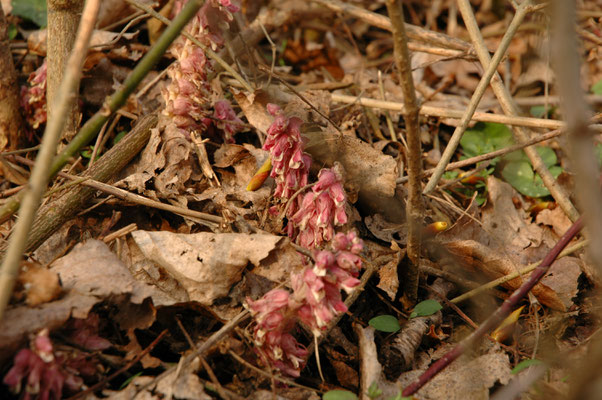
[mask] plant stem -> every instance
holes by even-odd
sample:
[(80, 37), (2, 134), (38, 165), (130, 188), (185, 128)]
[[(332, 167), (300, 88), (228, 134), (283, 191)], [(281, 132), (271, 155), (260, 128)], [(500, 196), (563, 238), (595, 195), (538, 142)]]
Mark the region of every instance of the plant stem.
[(560, 253), (567, 245), (579, 232), (583, 225), (583, 220), (579, 217), (559, 240), (553, 248), (549, 251), (540, 264), (523, 284), (482, 324), (476, 330), (428, 368), (418, 379), (403, 390), (403, 396), (411, 396), (452, 362), (473, 346), (477, 340), (483, 337), (490, 331), (495, 328), (516, 308), (518, 304), (540, 280), (546, 273), (553, 262)]
[(38, 155), (24, 197), (23, 206), (13, 232), (10, 237), (8, 249), (0, 273), (0, 320), (9, 301), (22, 257), (33, 221), (49, 179), (48, 170), (54, 156), (59, 139), (72, 101), (81, 76), (81, 72), (96, 19), (99, 6), (99, 0), (89, 0), (83, 14), (75, 45), (68, 62), (65, 74), (65, 78), (61, 83), (55, 105), (55, 114), (49, 119)]
[(419, 123), (419, 107), (417, 102), (413, 80), (410, 56), (407, 44), (408, 39), (405, 30), (403, 11), (399, 0), (387, 0), (386, 5), (391, 22), (394, 44), (394, 56), (404, 97), (404, 113), (408, 150), (408, 175), (409, 181), (408, 200), (406, 208), (406, 216), (408, 224), (408, 231), (407, 254), (410, 262), (405, 272), (404, 289), (404, 306), (411, 307), (416, 303), (420, 272), (421, 236), (422, 228), (423, 208), (421, 178), (422, 172), (422, 156)]
[(0, 151), (7, 150), (15, 150), (19, 148), (19, 144), (24, 136), (24, 125), (20, 110), (19, 97), (19, 88), (17, 80), (17, 74), (13, 62), (9, 44), (8, 33), (8, 24), (0, 3), (0, 71), (2, 71), (0, 78)]
[[(60, 87), (69, 55), (74, 45), (80, 17), (84, 4), (84, 0), (47, 0), (47, 7), (47, 81), (47, 110), (48, 120), (52, 119), (55, 111), (56, 98), (59, 94)], [(78, 96), (76, 94), (71, 100), (60, 137), (66, 142), (70, 141), (77, 132), (79, 108), (76, 100)], [(73, 93), (78, 94), (79, 82), (78, 81)]]
[[(579, 218), (579, 213), (573, 205), (564, 189), (558, 184), (546, 166), (539, 154), (534, 147), (525, 148), (525, 152), (535, 170), (540, 176), (544, 184), (555, 200), (571, 220), (574, 221)], [(491, 62), (491, 58), (480, 31), (469, 0), (457, 0), (459, 10), (461, 14), (474, 47), (480, 62), (485, 70)], [(519, 111), (510, 94), (497, 72), (492, 78), (491, 83), (492, 90), (498, 99), (505, 114), (511, 116), (517, 116)], [(524, 129), (520, 127), (514, 127), (513, 132), (517, 142), (520, 143), (528, 141), (530, 137), (529, 133)]]

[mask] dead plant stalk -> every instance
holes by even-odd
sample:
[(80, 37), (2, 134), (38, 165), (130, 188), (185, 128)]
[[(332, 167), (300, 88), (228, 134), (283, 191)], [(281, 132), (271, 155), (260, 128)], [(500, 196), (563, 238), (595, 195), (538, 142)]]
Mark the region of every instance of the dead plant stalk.
[(419, 122), (419, 108), (415, 93), (407, 36), (405, 30), (403, 10), (399, 0), (387, 0), (387, 8), (392, 27), (394, 47), (394, 56), (404, 97), (405, 110), (404, 115), (408, 149), (408, 163), (409, 191), (406, 213), (408, 224), (408, 233), (407, 254), (410, 262), (405, 273), (404, 293), (405, 305), (409, 307), (413, 306), (417, 300), (417, 294), (420, 274), (421, 232), (421, 223), (423, 212), (421, 177), (422, 171), (421, 148)]

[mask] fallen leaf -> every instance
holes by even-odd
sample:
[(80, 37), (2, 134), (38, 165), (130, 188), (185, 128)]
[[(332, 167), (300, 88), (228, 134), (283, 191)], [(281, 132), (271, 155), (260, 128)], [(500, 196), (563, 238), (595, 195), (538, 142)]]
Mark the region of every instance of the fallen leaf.
[[(483, 355), (471, 360), (466, 357), (462, 357), (451, 364), (419, 390), (414, 396), (419, 400), (438, 399), (457, 400), (488, 399), (491, 388), (496, 384), (506, 385), (511, 379), (511, 370), (508, 355), (501, 352), (495, 352)], [(404, 388), (416, 379), (425, 370), (414, 370), (402, 374), (397, 382)]]
[(144, 255), (169, 273), (186, 291), (190, 300), (209, 306), (217, 299), (227, 296), (233, 285), (241, 280), (242, 273), (249, 263), (258, 266), (284, 239), (278, 236), (266, 234), (243, 234), (231, 233), (217, 234), (205, 232), (187, 235), (168, 232), (158, 232), (136, 231), (131, 234), (134, 240)]
[[(460, 265), (466, 268), (472, 268), (475, 272), (479, 272), (486, 275), (491, 279), (496, 279), (502, 276), (515, 272), (525, 266), (513, 263), (508, 257), (499, 253), (491, 248), (472, 240), (463, 240), (445, 243), (445, 247), (460, 261)], [(539, 283), (531, 291), (541, 303), (556, 310), (564, 311), (566, 307), (556, 292), (546, 285)], [(521, 286), (523, 280), (529, 275), (525, 275), (522, 279), (519, 277), (504, 283), (503, 286), (514, 290)]]

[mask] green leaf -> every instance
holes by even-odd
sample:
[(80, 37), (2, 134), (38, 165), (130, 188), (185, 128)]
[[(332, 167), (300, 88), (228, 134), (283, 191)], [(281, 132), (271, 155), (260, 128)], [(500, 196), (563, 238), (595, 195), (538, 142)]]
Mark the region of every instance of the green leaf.
[(556, 154), (553, 149), (552, 149), (548, 147), (538, 146), (536, 149), (545, 165), (549, 168), (556, 164), (557, 162), (557, 158)]
[[(535, 173), (530, 163), (526, 161), (519, 161), (517, 162), (510, 162), (502, 169), (502, 177), (518, 191), (524, 195), (532, 197), (541, 197), (548, 196), (550, 193), (543, 183), (541, 177)], [(551, 173), (555, 179), (562, 173), (562, 167), (554, 165), (549, 167), (550, 174)]]
[(545, 363), (540, 360), (536, 359), (527, 359), (522, 361), (514, 367), (511, 371), (512, 374), (517, 374), (523, 370), (529, 367), (537, 365), (545, 365)]
[(7, 31), (8, 39), (11, 40), (15, 39), (18, 33), (18, 31), (16, 25), (11, 23), (8, 28), (8, 33)]
[[(472, 157), (487, 153), (507, 147), (513, 143), (512, 134), (510, 130), (506, 125), (494, 123), (485, 123), (479, 122), (471, 129), (466, 130), (460, 141), (465, 157)], [(493, 159), (492, 164), (494, 165), (498, 159)]]
[(433, 314), (442, 309), (442, 305), (435, 300), (429, 299), (421, 302), (416, 305), (409, 318), (413, 318), (423, 316), (428, 316)]
[(29, 20), (41, 27), (45, 27), (47, 24), (47, 9), (45, 0), (12, 0), (12, 5), (13, 9), (11, 13), (12, 15), (16, 15)]
[(368, 324), (373, 327), (377, 330), (385, 332), (390, 332), (390, 333), (399, 331), (401, 327), (397, 318), (391, 315), (381, 315), (371, 319)]
[(324, 394), (322, 398), (324, 400), (357, 400), (357, 395), (351, 392), (343, 390), (332, 390), (325, 393)]
[(602, 145), (601, 143), (597, 143), (595, 147), (595, 153), (597, 157), (598, 161), (598, 165), (601, 166), (602, 164)]
[(376, 398), (382, 395), (382, 391), (378, 385), (377, 382), (373, 382), (370, 386), (367, 391), (367, 396), (370, 398)]
[(602, 79), (601, 79), (598, 81), (592, 86), (591, 91), (594, 94), (598, 95), (602, 95)]

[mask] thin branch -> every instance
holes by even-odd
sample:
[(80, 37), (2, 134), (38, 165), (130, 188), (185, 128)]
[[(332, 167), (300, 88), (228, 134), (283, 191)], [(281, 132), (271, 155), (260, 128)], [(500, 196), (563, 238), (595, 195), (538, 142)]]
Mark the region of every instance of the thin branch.
[(531, 8), (531, 0), (526, 0), (520, 5), (500, 43), (490, 63), (487, 67), (476, 88), (473, 94), (465, 112), (459, 124), (455, 129), (433, 173), (424, 190), (424, 194), (430, 194), (435, 188), (457, 148), (463, 135), (471, 120), (473, 115), (477, 108), (481, 99), (489, 85), (492, 78), (504, 56), (508, 47), (518, 28)]
[[(60, 94), (60, 85), (63, 80), (67, 61), (75, 42), (80, 17), (84, 4), (84, 0), (47, 0), (47, 6), (48, 10), (47, 43), (47, 108), (48, 120), (52, 120), (57, 102), (57, 98)], [(71, 140), (76, 133), (79, 121), (79, 107), (76, 100), (79, 86), (79, 80), (73, 91), (76, 95), (70, 98), (67, 115), (62, 128), (61, 137), (65, 142)]]
[(406, 214), (408, 225), (407, 255), (410, 262), (405, 274), (403, 299), (406, 307), (412, 307), (417, 301), (420, 272), (421, 239), (423, 212), (424, 208), (422, 196), (421, 174), (422, 170), (422, 155), (419, 122), (419, 106), (416, 97), (406, 33), (405, 28), (403, 10), (399, 0), (387, 0), (386, 4), (392, 27), (394, 46), (394, 56), (404, 97), (405, 112), (404, 117), (406, 128), (406, 139), (408, 148), (407, 161), (408, 159), (407, 174), (409, 179), (408, 200), (406, 207)]
[[(522, 126), (534, 128), (555, 129), (560, 129), (565, 127), (565, 123), (562, 121), (547, 119), (526, 117), (522, 117), (514, 115), (503, 115), (480, 112), (475, 112), (472, 119), (474, 121), (499, 123), (516, 126)], [(397, 111), (403, 113), (405, 109), (403, 103), (397, 102), (380, 100), (358, 96), (345, 95), (337, 93), (331, 93), (331, 101), (348, 104), (357, 104), (368, 107)], [(445, 107), (438, 107), (422, 105), (420, 109), (420, 114), (424, 116), (429, 116), (445, 118), (461, 119), (465, 111), (457, 109), (452, 109)], [(602, 125), (596, 124), (591, 126), (593, 130), (602, 131)]]
[(21, 141), (24, 137), (24, 125), (20, 110), (20, 101), (19, 86), (17, 80), (17, 73), (14, 66), (8, 36), (8, 23), (5, 17), (1, 3), (0, 5), (0, 71), (2, 71), (2, 75), (0, 75), (0, 151), (7, 149), (12, 150), (18, 149)]
[[(543, 161), (536, 149), (529, 147), (524, 150), (535, 170), (540, 176), (544, 184), (555, 200), (571, 220), (574, 221), (580, 216), (578, 212), (571, 202), (566, 192), (558, 183), (552, 175)], [(491, 64), (491, 58), (480, 31), (469, 0), (457, 0), (459, 9), (480, 62), (485, 69)], [(503, 83), (498, 73), (495, 73), (491, 81), (491, 86), (495, 95), (498, 99), (503, 110), (506, 115), (517, 116), (519, 111), (508, 90)], [(521, 127), (517, 127), (513, 130), (517, 143), (526, 142), (530, 137), (529, 133)]]
[(440, 359), (431, 365), (419, 378), (404, 389), (402, 395), (405, 396), (410, 396), (415, 393), (435, 376), (474, 345), (476, 341), (484, 336), (490, 331), (496, 327), (516, 308), (518, 304), (540, 280), (547, 272), (552, 263), (560, 253), (567, 245), (579, 232), (584, 224), (580, 217), (566, 232), (559, 240), (556, 244), (547, 254), (540, 264), (523, 284), (476, 330), (447, 353)]
[(42, 142), (40, 151), (36, 159), (36, 164), (31, 175), (28, 188), (25, 192), (23, 206), (10, 239), (8, 249), (4, 259), (0, 273), (0, 320), (2, 320), (6, 306), (8, 305), (18, 271), (23, 252), (26, 246), (28, 236), (43, 194), (49, 181), (48, 170), (51, 164), (72, 102), (81, 77), (81, 73), (100, 4), (99, 0), (89, 0), (81, 17), (81, 22), (74, 47), (68, 61), (64, 79), (60, 84), (54, 115), (49, 119)]

